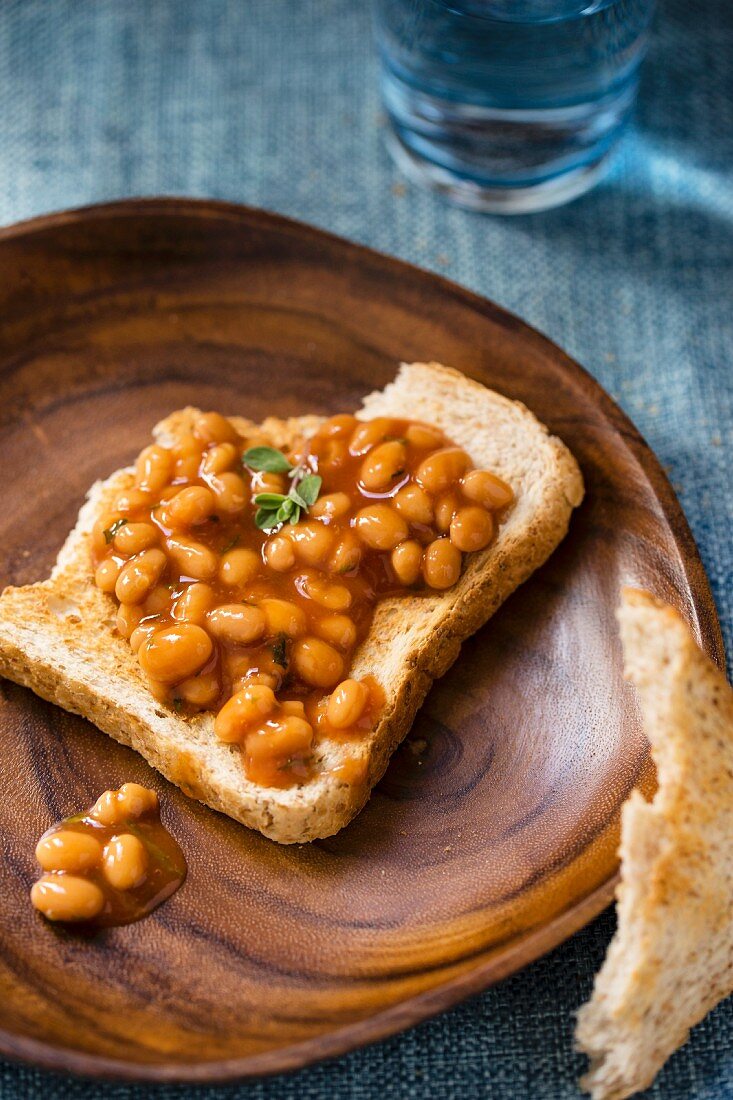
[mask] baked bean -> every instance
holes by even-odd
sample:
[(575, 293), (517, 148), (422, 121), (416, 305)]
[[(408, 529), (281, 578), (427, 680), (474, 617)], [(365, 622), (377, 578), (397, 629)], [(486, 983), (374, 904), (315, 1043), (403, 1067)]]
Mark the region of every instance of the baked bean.
[(232, 442), (225, 442), (209, 448), (203, 455), (201, 462), (201, 470), (203, 475), (207, 477), (216, 477), (231, 469), (237, 461), (238, 457), (237, 449)]
[(426, 450), (439, 448), (445, 445), (445, 438), (442, 432), (431, 426), (416, 423), (408, 425), (405, 432), (405, 437), (409, 443), (417, 448)]
[(429, 494), (436, 495), (444, 492), (460, 479), (467, 469), (470, 463), (469, 457), (462, 449), (455, 447), (445, 447), (426, 457), (420, 464), (415, 475), (417, 481)]
[(262, 435), (255, 434), (246, 436), (243, 448), (244, 453), (247, 450), (265, 446), (266, 447), (272, 446), (272, 440)]
[(218, 606), (208, 613), (207, 624), (209, 630), (218, 641), (233, 645), (249, 645), (264, 635), (267, 623), (265, 615), (257, 606), (241, 603)]
[(131, 818), (137, 818), (158, 808), (158, 797), (155, 791), (133, 782), (129, 782), (122, 785), (116, 795), (117, 804), (122, 817)]
[(214, 672), (208, 672), (185, 680), (176, 686), (175, 694), (192, 707), (200, 709), (206, 709), (210, 707), (216, 702), (221, 690), (218, 678)]
[(144, 672), (153, 679), (163, 683), (174, 683), (188, 678), (200, 670), (210, 658), (212, 651), (212, 640), (202, 627), (188, 622), (183, 622), (159, 630), (141, 646), (138, 652), (138, 659)]
[(377, 503), (358, 511), (354, 523), (358, 535), (371, 549), (382, 550), (391, 550), (408, 536), (408, 530), (407, 525), (400, 515), (389, 505)]
[(341, 575), (351, 572), (359, 566), (362, 554), (362, 549), (358, 539), (351, 531), (345, 531), (329, 558), (328, 565), (329, 572)]
[(223, 554), (220, 561), (218, 575), (221, 582), (228, 586), (237, 587), (245, 585), (256, 575), (261, 564), (259, 556), (252, 550), (244, 548), (234, 548)]
[[(347, 441), (339, 439), (332, 439), (323, 441), (318, 450), (318, 467), (321, 474), (335, 472), (347, 462), (349, 455)], [(294, 459), (290, 458), (291, 464), (295, 464)]]
[(307, 621), (305, 613), (298, 605), (284, 599), (268, 597), (259, 601), (259, 605), (265, 616), (267, 636), (272, 637), (283, 634), (291, 638), (296, 638), (303, 634), (307, 627)]
[(213, 443), (221, 444), (225, 442), (236, 443), (238, 439), (237, 433), (230, 421), (222, 415), (216, 412), (207, 412), (197, 416), (193, 425), (193, 433), (196, 438), (208, 444)]
[(102, 848), (96, 838), (87, 833), (72, 830), (62, 829), (40, 839), (35, 850), (36, 859), (44, 871), (57, 871), (80, 872), (91, 869), (99, 863), (102, 855)]
[(229, 743), (239, 741), (249, 728), (266, 720), (276, 707), (277, 701), (274, 692), (270, 687), (259, 684), (252, 684), (232, 696), (225, 704), (216, 717), (214, 729), (219, 740)]
[(184, 433), (176, 442), (171, 449), (173, 455), (175, 459), (193, 456), (200, 459), (204, 446), (203, 440), (198, 439), (191, 433)]
[(152, 501), (149, 493), (137, 488), (131, 488), (119, 494), (115, 503), (116, 511), (123, 516), (129, 516), (139, 512), (144, 512), (150, 509)]
[(311, 636), (298, 639), (293, 646), (291, 663), (298, 676), (307, 683), (315, 687), (327, 688), (332, 687), (341, 679), (344, 667), (343, 658), (337, 650), (320, 638)]
[(143, 608), (139, 605), (129, 605), (121, 604), (118, 608), (116, 619), (116, 628), (121, 637), (129, 639), (134, 631), (138, 626), (144, 614)]
[(200, 456), (191, 454), (176, 459), (174, 465), (174, 477), (176, 481), (193, 481), (199, 476)]
[[(275, 675), (279, 687), (284, 677), (286, 666), (275, 659), (275, 655), (272, 647), (267, 646), (257, 652), (256, 658), (253, 662), (252, 667), (252, 673), (262, 674), (268, 677)], [(256, 682), (269, 683), (269, 679), (264, 679)]]
[(111, 557), (103, 560), (97, 567), (95, 571), (95, 584), (102, 591), (110, 594), (114, 592), (119, 575), (124, 563), (118, 558)]
[(355, 456), (360, 456), (365, 454), (375, 445), (382, 442), (393, 430), (393, 421), (383, 417), (379, 417), (360, 423), (353, 433), (349, 447), (350, 453)]
[(514, 494), (510, 485), (494, 474), (486, 470), (471, 470), (462, 478), (461, 487), (465, 496), (470, 500), (482, 505), (486, 508), (496, 510), (508, 506), (514, 499)]
[(288, 483), (285, 475), (264, 471), (260, 471), (253, 474), (251, 480), (251, 488), (253, 496), (265, 492), (271, 493), (286, 494), (288, 487)]
[(396, 577), (401, 584), (408, 586), (415, 584), (421, 574), (421, 570), (423, 553), (421, 545), (415, 540), (406, 540), (393, 549), (391, 555), (391, 564)]
[(212, 608), (216, 599), (214, 591), (208, 584), (197, 582), (188, 585), (172, 605), (171, 614), (178, 621), (186, 621), (195, 623), (203, 626), (207, 614)]
[(276, 721), (272, 720), (266, 725), (246, 736), (245, 751), (252, 761), (267, 761), (272, 758), (288, 758), (309, 751), (312, 745), (313, 728), (307, 720), (295, 715), (286, 715)]
[(368, 452), (361, 466), (360, 473), (361, 482), (365, 489), (370, 492), (386, 491), (394, 486), (397, 479), (404, 473), (406, 464), (406, 449), (404, 444), (396, 439), (378, 444)]
[(330, 697), (326, 713), (329, 724), (337, 729), (344, 729), (355, 726), (361, 717), (367, 705), (369, 698), (369, 688), (363, 683), (354, 679), (346, 679), (339, 684)]
[(219, 564), (217, 555), (209, 548), (203, 544), (187, 538), (176, 536), (171, 536), (166, 539), (166, 547), (170, 556), (181, 575), (195, 580), (208, 581), (217, 575)]
[(267, 686), (273, 690), (273, 692), (279, 690), (283, 680), (283, 675), (272, 672), (265, 672), (254, 667), (236, 682), (234, 690), (238, 691), (248, 686), (257, 685)]
[(244, 508), (249, 498), (249, 494), (242, 477), (231, 470), (210, 478), (210, 485), (215, 495), (217, 509), (228, 515), (236, 514)]
[(176, 528), (186, 528), (199, 525), (206, 522), (214, 512), (216, 507), (216, 499), (211, 489), (204, 486), (193, 485), (182, 489), (168, 502), (165, 511), (167, 525)]
[(419, 485), (412, 483), (401, 488), (393, 499), (393, 505), (404, 519), (409, 523), (427, 526), (433, 522), (433, 505), (430, 497)]
[(148, 678), (147, 683), (148, 689), (153, 697), (159, 702), (167, 706), (171, 701), (170, 685), (166, 683)]
[(118, 799), (118, 791), (108, 790), (100, 796), (92, 809), (90, 816), (106, 826), (112, 826), (117, 824), (123, 819), (123, 810)]
[(121, 568), (115, 586), (115, 594), (120, 603), (133, 604), (141, 604), (153, 590), (166, 567), (167, 563), (166, 556), (161, 549), (153, 548), (144, 551), (131, 559)]
[(171, 589), (163, 585), (157, 585), (146, 598), (142, 606), (145, 616), (157, 615), (169, 608), (171, 601)]
[(137, 485), (142, 491), (157, 494), (169, 483), (172, 473), (173, 459), (170, 451), (157, 444), (152, 444), (144, 449), (140, 454), (136, 463), (136, 473)]
[(287, 528), (287, 536), (292, 543), (297, 558), (305, 563), (314, 565), (324, 561), (333, 546), (334, 536), (327, 526), (318, 522), (303, 522)]
[(309, 598), (315, 603), (329, 610), (339, 612), (345, 611), (350, 607), (352, 600), (351, 591), (344, 585), (331, 584), (322, 577), (310, 575), (305, 582), (305, 590)]
[(176, 479), (193, 480), (197, 477), (202, 455), (203, 445), (202, 441), (198, 440), (191, 434), (186, 434), (171, 448), (174, 459), (174, 475)]
[(321, 496), (309, 509), (309, 514), (316, 518), (324, 518), (328, 520), (335, 520), (345, 517), (351, 511), (351, 500), (346, 492), (335, 492)]
[(494, 535), (494, 522), (491, 512), (480, 506), (475, 505), (462, 508), (455, 514), (450, 525), (450, 540), (460, 551), (469, 552), (481, 550), (488, 545)]
[(459, 505), (458, 498), (452, 493), (447, 493), (439, 496), (435, 503), (434, 513), (435, 515), (435, 526), (440, 533), (444, 533), (448, 532), (453, 517), (457, 510)]
[(159, 541), (160, 533), (153, 524), (142, 522), (125, 523), (117, 530), (113, 540), (115, 549), (129, 557), (153, 546)]
[(440, 590), (444, 590), (453, 586), (459, 578), (461, 566), (461, 553), (448, 538), (441, 538), (434, 541), (426, 548), (423, 558), (423, 574), (426, 582), (430, 587)]
[(152, 637), (159, 625), (156, 622), (146, 623), (141, 622), (132, 632), (129, 637), (129, 644), (133, 652), (137, 654), (142, 644)]
[(100, 557), (106, 553), (109, 547), (108, 538), (105, 532), (109, 532), (110, 528), (122, 517), (114, 514), (101, 516), (95, 523), (92, 530), (92, 549), (95, 554)]
[(312, 625), (315, 633), (324, 640), (339, 649), (346, 650), (353, 648), (357, 639), (357, 632), (355, 624), (348, 616), (337, 614), (324, 617)]
[(319, 429), (316, 438), (322, 437), (326, 438), (335, 437), (351, 436), (358, 423), (355, 417), (349, 414), (339, 414), (326, 420)]
[(296, 558), (294, 547), (290, 539), (283, 535), (275, 535), (265, 545), (263, 549), (263, 556), (268, 567), (278, 572), (286, 572), (293, 568)]
[(130, 833), (124, 833), (113, 838), (105, 845), (103, 857), (103, 873), (110, 885), (119, 890), (125, 891), (141, 884), (146, 874), (148, 863), (148, 855), (145, 847), (138, 837)]
[(222, 653), (222, 660), (228, 677), (233, 680), (243, 677), (248, 672), (257, 666), (257, 654), (249, 649), (230, 648)]
[(33, 885), (30, 895), (32, 905), (48, 919), (54, 921), (80, 921), (91, 920), (99, 914), (104, 906), (104, 896), (99, 887), (89, 879), (68, 874), (51, 874), (45, 874)]
[(291, 715), (302, 718), (306, 717), (304, 702), (297, 700), (284, 700), (280, 702), (280, 708), (282, 712), (287, 715)]

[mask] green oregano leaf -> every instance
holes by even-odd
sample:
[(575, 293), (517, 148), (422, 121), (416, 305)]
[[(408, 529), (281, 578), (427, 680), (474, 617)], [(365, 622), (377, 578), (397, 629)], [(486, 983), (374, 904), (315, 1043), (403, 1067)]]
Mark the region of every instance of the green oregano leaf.
[(269, 531), (278, 525), (275, 512), (270, 509), (261, 507), (256, 510), (254, 520), (255, 524), (260, 530)]
[(298, 523), (302, 514), (317, 500), (322, 484), (322, 479), (319, 475), (311, 473), (302, 465), (292, 468), (282, 453), (272, 448), (262, 447), (248, 450), (243, 457), (243, 461), (248, 468), (276, 472), (284, 472), (288, 470), (291, 483), (287, 496), (279, 493), (265, 492), (257, 494), (254, 498), (254, 503), (257, 507), (254, 519), (255, 525), (261, 530), (268, 532), (287, 522), (293, 525)]
[(282, 494), (265, 492), (258, 494), (254, 497), (254, 503), (259, 506), (271, 510), (279, 508), (288, 498)]
[(293, 500), (288, 500), (277, 511), (276, 516), (278, 523), (284, 523), (288, 521), (292, 523), (297, 523), (300, 516), (300, 508)]
[(304, 502), (306, 507), (313, 505), (318, 498), (322, 485), (322, 479), (319, 475), (313, 474), (306, 474), (298, 484), (297, 488), (297, 492)]
[(283, 453), (277, 449), (265, 446), (260, 446), (248, 449), (242, 456), (242, 461), (249, 469), (259, 472), (285, 473), (293, 469)]

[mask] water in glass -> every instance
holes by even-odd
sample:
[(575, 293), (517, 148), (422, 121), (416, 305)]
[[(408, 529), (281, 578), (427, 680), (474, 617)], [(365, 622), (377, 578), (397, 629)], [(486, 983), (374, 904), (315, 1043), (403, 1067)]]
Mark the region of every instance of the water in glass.
[(390, 124), (390, 148), (398, 163), (414, 178), (438, 188), (465, 205), (502, 212), (520, 212), (554, 206), (585, 191), (596, 180), (632, 109), (655, 0), (375, 0), (377, 37), (382, 61), (382, 92)]

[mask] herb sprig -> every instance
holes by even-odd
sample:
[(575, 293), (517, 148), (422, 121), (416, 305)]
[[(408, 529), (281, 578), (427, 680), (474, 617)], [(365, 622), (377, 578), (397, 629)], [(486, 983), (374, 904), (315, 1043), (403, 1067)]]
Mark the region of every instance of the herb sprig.
[(242, 457), (243, 464), (250, 470), (257, 472), (286, 473), (291, 483), (287, 494), (264, 492), (256, 495), (254, 499), (257, 509), (254, 519), (255, 525), (263, 531), (271, 531), (285, 523), (296, 524), (304, 512), (317, 501), (322, 485), (322, 478), (303, 465), (292, 466), (282, 452), (274, 448), (260, 446), (247, 450)]
[(272, 645), (272, 653), (274, 662), (282, 668), (286, 670), (289, 663), (287, 651), (287, 647), (288, 637), (283, 633), (279, 633)]
[(112, 523), (110, 527), (104, 530), (103, 533), (105, 539), (105, 543), (109, 545), (113, 540), (116, 534), (122, 527), (128, 523), (127, 518), (119, 518)]

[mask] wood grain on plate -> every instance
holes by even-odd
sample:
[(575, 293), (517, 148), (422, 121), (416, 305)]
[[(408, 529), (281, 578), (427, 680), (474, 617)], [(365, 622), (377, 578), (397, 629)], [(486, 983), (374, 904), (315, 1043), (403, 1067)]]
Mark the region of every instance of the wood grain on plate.
[[(518, 969), (580, 927), (610, 901), (614, 883), (619, 807), (635, 782), (650, 790), (654, 779), (631, 690), (623, 684), (614, 609), (622, 582), (647, 588), (680, 608), (712, 657), (722, 659), (721, 638), (708, 586), (688, 528), (660, 467), (623, 414), (576, 363), (519, 319), (441, 279), (304, 226), (261, 212), (221, 204), (155, 199), (56, 215), (0, 232), (0, 433), (2, 581), (21, 585), (46, 576), (90, 483), (133, 458), (157, 419), (186, 402), (252, 417), (346, 410), (390, 379), (399, 360), (438, 359), (527, 404), (570, 446), (581, 463), (589, 492), (565, 543), (541, 572), (466, 646), (453, 670), (434, 687), (406, 743), (361, 816), (336, 838), (306, 846), (282, 848), (189, 800), (92, 726), (7, 683), (1, 689), (0, 832), (4, 854), (0, 895), (0, 1052), (57, 1068), (131, 1078), (211, 1080), (293, 1068), (402, 1029)], [(128, 779), (154, 785), (162, 796), (164, 819), (182, 844), (191, 868), (184, 889), (146, 921), (86, 938), (46, 926), (28, 904), (35, 840), (52, 822)]]

